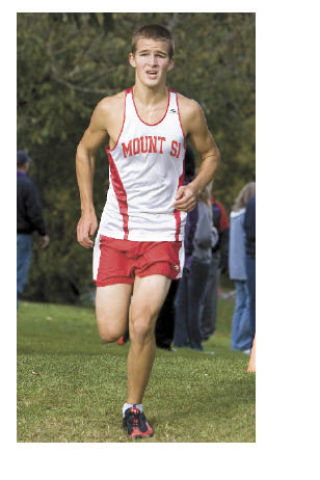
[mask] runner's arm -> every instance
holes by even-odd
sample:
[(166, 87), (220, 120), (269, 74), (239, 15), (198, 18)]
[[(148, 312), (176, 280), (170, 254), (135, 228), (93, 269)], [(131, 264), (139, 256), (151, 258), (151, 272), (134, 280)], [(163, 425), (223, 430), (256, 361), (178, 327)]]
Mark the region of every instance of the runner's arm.
[(106, 138), (107, 134), (105, 127), (105, 120), (106, 110), (103, 101), (98, 104), (93, 113), (89, 126), (85, 132), (77, 148), (76, 161), (76, 171), (79, 190), (80, 194), (81, 216), (77, 226), (77, 240), (83, 247), (88, 248), (93, 247), (93, 241), (90, 237), (94, 235), (97, 229), (98, 225), (93, 202), (93, 184), (95, 160), (95, 155), (98, 148)]
[(193, 189), (196, 196), (199, 194), (212, 179), (217, 168), (220, 157), (219, 151), (213, 138), (208, 128), (204, 114), (200, 106), (197, 103), (194, 109), (194, 115), (190, 133), (190, 139), (196, 151), (200, 154), (202, 161), (199, 172), (195, 179), (188, 186)]
[(179, 210), (190, 211), (195, 207), (196, 199), (198, 195), (212, 179), (218, 165), (220, 156), (219, 151), (211, 134), (208, 129), (206, 120), (202, 110), (198, 103), (193, 101), (189, 101), (186, 123), (187, 127), (186, 133), (189, 134), (191, 141), (196, 151), (201, 155), (202, 161), (199, 172), (195, 179), (185, 186), (180, 187), (177, 192), (176, 200), (174, 207)]

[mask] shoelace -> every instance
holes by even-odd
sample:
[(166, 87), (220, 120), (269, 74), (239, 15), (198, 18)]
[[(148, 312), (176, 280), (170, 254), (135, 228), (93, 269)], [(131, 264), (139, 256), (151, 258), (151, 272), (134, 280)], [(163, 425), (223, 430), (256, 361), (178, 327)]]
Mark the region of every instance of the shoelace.
[(134, 416), (133, 419), (133, 426), (135, 427), (139, 427), (139, 420), (137, 416)]
[(128, 421), (133, 427), (139, 427), (140, 425), (140, 417), (141, 413), (138, 409), (134, 408), (131, 408), (130, 415)]

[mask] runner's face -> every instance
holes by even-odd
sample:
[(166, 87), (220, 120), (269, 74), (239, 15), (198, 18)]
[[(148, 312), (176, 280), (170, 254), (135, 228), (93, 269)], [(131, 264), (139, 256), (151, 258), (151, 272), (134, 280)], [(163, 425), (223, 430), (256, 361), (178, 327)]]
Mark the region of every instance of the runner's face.
[(137, 42), (137, 46), (135, 54), (130, 53), (129, 58), (130, 64), (136, 69), (136, 78), (145, 85), (152, 88), (166, 82), (166, 73), (173, 68), (173, 59), (169, 60), (168, 45), (166, 41), (141, 38)]

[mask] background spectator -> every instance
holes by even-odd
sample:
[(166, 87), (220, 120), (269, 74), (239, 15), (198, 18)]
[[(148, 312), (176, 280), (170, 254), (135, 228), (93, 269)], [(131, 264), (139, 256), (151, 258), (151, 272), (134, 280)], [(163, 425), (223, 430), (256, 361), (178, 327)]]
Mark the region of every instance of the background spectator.
[(255, 182), (250, 182), (243, 187), (237, 197), (231, 211), (230, 218), (229, 253), (229, 272), (230, 278), (234, 281), (236, 293), (231, 335), (231, 348), (249, 353), (252, 343), (252, 336), (250, 324), (250, 314), (249, 297), (246, 268), (245, 231), (244, 232), (245, 209), (251, 197), (255, 192)]
[(249, 201), (246, 210), (245, 215), (244, 226), (246, 238), (246, 267), (248, 286), (250, 305), (250, 327), (252, 342), (255, 335), (256, 328), (255, 309), (255, 218), (256, 198), (254, 194)]
[(170, 351), (172, 350), (171, 346), (173, 339), (174, 334), (175, 316), (175, 302), (176, 294), (180, 280), (172, 280), (167, 296), (159, 314), (157, 321), (155, 333), (157, 347)]
[(211, 337), (215, 330), (217, 313), (217, 297), (219, 282), (220, 272), (226, 273), (228, 269), (228, 251), (229, 223), (228, 216), (222, 204), (216, 201), (213, 195), (211, 198), (212, 206), (212, 223), (214, 228), (217, 229), (218, 235), (218, 242), (212, 249), (212, 255), (210, 263), (209, 273), (205, 289), (205, 293), (200, 307), (202, 312), (201, 321), (201, 336), (203, 341), (207, 340)]
[(31, 262), (32, 242), (32, 235), (33, 231), (37, 231), (41, 238), (41, 244), (42, 248), (46, 248), (49, 243), (49, 238), (47, 234), (40, 206), (38, 191), (35, 185), (27, 175), (31, 159), (24, 151), (20, 150), (17, 153), (17, 298), (19, 299), (23, 292), (27, 280)]
[[(179, 288), (177, 293), (176, 312), (176, 320), (174, 338), (174, 345), (178, 347), (189, 347), (200, 351), (204, 350), (201, 344), (201, 306), (205, 292), (206, 284), (208, 277), (212, 252), (212, 246), (218, 241), (217, 231), (212, 229), (212, 212), (210, 200), (209, 188), (207, 186), (199, 196), (196, 208), (197, 214), (196, 227), (193, 239), (190, 235), (186, 237), (187, 247), (188, 254), (191, 250), (188, 242), (192, 244), (192, 251), (184, 270), (183, 276), (180, 281)], [(192, 210), (188, 216), (194, 218), (195, 215)]]

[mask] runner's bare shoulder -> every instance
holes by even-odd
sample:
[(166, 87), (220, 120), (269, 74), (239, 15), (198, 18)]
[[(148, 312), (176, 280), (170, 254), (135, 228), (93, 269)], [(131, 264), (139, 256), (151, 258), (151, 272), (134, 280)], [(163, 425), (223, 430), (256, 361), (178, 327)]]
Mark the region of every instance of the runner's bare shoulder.
[(124, 90), (114, 95), (106, 97), (100, 100), (95, 109), (94, 113), (98, 116), (103, 119), (107, 126), (109, 126), (113, 124), (119, 120), (119, 118), (121, 122), (123, 115), (125, 94)]
[(190, 131), (192, 123), (196, 120), (198, 120), (203, 117), (203, 112), (201, 107), (198, 102), (183, 95), (178, 93), (178, 100), (182, 126), (185, 133), (187, 135)]

